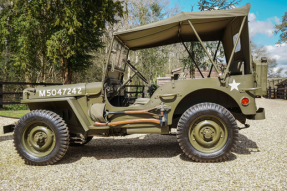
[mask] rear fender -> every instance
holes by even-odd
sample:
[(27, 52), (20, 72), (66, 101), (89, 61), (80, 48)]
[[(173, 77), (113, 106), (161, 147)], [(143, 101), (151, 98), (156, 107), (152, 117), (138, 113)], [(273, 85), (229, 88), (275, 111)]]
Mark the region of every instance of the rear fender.
[[(161, 86), (156, 91), (153, 95), (149, 103), (153, 103), (163, 102), (172, 108), (168, 114), (168, 125), (172, 124), (172, 120), (186, 111), (190, 107), (195, 104), (199, 103), (208, 102), (216, 103), (225, 107), (233, 110), (235, 108), (239, 110), (237, 111), (246, 115), (252, 115), (256, 114), (256, 110), (255, 97), (252, 93), (243, 91), (240, 89), (254, 88), (254, 79), (252, 74), (248, 74), (246, 75), (236, 75), (227, 77), (226, 84), (222, 85), (218, 79), (218, 78), (189, 79), (185, 80), (177, 80), (173, 82), (168, 82)], [(249, 105), (245, 106), (241, 105), (241, 100), (245, 97), (249, 99)], [(162, 95), (167, 95), (174, 94), (175, 96), (168, 98), (156, 98)], [(231, 84), (237, 83), (237, 88), (232, 89)]]

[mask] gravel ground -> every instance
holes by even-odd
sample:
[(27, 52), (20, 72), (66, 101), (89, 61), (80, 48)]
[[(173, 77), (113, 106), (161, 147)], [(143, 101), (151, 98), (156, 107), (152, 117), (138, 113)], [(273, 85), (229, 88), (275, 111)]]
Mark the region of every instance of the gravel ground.
[[(281, 100), (275, 100), (257, 99), (257, 105), (266, 108), (266, 120), (258, 121), (247, 121), (252, 127), (240, 131), (240, 140), (234, 153), (230, 155), (227, 161), (218, 163), (197, 163), (192, 161), (183, 154), (179, 147), (175, 136), (151, 135), (131, 135), (124, 137), (117, 137), (103, 138), (95, 137), (90, 143), (83, 147), (70, 147), (67, 153), (59, 163), (51, 166), (38, 167), (25, 165), (15, 151), (12, 140), (12, 135), (0, 135), (0, 190), (20, 190), (98, 190), (175, 190), (280, 190), (287, 190), (287, 127), (287, 101)], [(16, 121), (0, 117), (0, 126)]]

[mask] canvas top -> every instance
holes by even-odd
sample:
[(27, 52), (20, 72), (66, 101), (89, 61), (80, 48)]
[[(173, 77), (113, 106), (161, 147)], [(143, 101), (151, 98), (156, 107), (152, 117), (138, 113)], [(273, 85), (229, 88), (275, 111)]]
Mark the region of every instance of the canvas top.
[(198, 41), (193, 31), (188, 22), (188, 20), (192, 23), (195, 29), (203, 41), (210, 41), (221, 40), (224, 32), (226, 28), (238, 18), (243, 17), (248, 15), (251, 5), (249, 3), (244, 6), (232, 9), (224, 10), (205, 11), (189, 12), (182, 12), (169, 18), (156, 22), (141, 26), (131, 29), (120, 32), (113, 33), (116, 39), (120, 41), (126, 45), (129, 49), (134, 50), (149, 48), (165, 45), (181, 42), (179, 36), (179, 34), (184, 42), (191, 41)]

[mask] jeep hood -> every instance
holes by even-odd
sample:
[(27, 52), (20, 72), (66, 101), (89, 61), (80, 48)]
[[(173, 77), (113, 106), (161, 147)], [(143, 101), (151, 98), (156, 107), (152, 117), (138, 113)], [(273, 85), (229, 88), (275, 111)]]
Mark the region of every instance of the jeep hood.
[(71, 84), (67, 85), (47, 86), (38, 86), (35, 88), (28, 88), (23, 91), (23, 99), (37, 99), (50, 98), (55, 97), (53, 98), (66, 97), (71, 97), (89, 95), (95, 95), (100, 93), (102, 88), (102, 83), (100, 82), (95, 82), (91, 83), (87, 83)]

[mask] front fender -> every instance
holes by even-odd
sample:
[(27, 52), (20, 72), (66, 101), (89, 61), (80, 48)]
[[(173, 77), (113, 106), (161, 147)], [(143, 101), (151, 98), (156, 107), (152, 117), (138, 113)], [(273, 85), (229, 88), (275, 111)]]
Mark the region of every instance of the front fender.
[[(58, 108), (57, 105), (58, 102), (67, 102), (72, 110), (79, 121), (84, 131), (86, 132), (90, 129), (89, 128), (90, 123), (79, 104), (76, 98), (72, 97), (67, 97), (63, 98), (57, 98), (39, 99), (31, 99), (21, 100), (21, 103), (29, 104), (28, 105), (31, 110), (38, 109), (44, 109), (53, 110), (53, 108)], [(47, 108), (47, 106), (46, 106), (43, 108), (44, 103), (49, 103), (50, 107), (51, 108)]]

